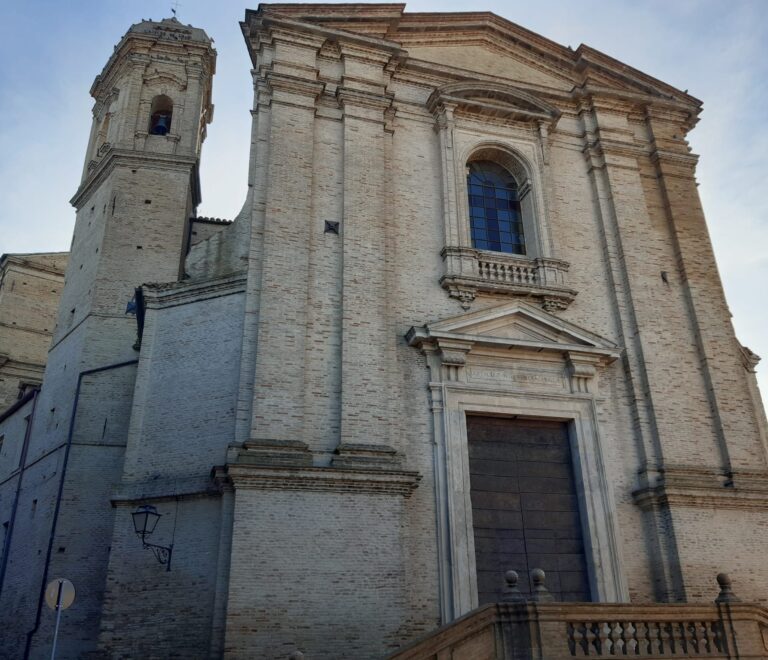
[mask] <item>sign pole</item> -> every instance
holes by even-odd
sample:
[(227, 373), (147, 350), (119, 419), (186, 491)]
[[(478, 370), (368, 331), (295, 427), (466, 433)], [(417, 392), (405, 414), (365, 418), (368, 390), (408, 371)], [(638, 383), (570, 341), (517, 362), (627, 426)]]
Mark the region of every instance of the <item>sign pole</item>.
[(56, 608), (57, 614), (53, 641), (51, 655), (51, 660), (55, 660), (57, 641), (62, 608), (62, 603), (63, 587), (64, 581), (60, 579), (58, 582), (58, 588), (56, 602)]

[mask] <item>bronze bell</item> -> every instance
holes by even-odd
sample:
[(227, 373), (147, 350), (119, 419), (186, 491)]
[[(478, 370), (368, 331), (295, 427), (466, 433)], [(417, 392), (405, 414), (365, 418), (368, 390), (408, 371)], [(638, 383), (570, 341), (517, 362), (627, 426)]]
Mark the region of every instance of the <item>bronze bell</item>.
[(170, 125), (170, 115), (166, 114), (159, 114), (153, 124), (152, 128), (150, 132), (153, 135), (165, 135), (168, 133)]

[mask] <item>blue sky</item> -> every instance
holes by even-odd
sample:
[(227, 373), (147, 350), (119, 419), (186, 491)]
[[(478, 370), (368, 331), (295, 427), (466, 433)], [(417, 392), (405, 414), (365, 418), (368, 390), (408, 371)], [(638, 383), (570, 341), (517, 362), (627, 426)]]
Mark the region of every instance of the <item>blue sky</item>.
[[(739, 340), (767, 359), (758, 369), (762, 391), (768, 393), (768, 191), (765, 183), (768, 167), (768, 0), (537, 0), (533, 2), (467, 2), (422, 0), (407, 3), (407, 11), (447, 11), (488, 10), (565, 45), (587, 44), (645, 72), (689, 92), (705, 102), (701, 121), (689, 137), (695, 152), (701, 155), (698, 173), (700, 192)], [(170, 15), (170, 3), (144, 0), (3, 0), (0, 50), (0, 252), (68, 250), (75, 215), (68, 203), (79, 182), (90, 124), (90, 85), (127, 27), (143, 18), (159, 19)], [(233, 218), (245, 196), (252, 89), (247, 55), (238, 24), (249, 4), (224, 0), (181, 0), (179, 19), (205, 29), (215, 40), (219, 55), (214, 87), (215, 114), (203, 152), (201, 171), (204, 200), (200, 214)]]

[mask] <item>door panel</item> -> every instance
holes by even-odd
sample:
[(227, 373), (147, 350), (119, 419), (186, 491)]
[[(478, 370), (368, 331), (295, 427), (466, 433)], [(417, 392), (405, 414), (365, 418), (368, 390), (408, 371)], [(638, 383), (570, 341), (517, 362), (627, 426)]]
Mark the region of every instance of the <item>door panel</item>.
[(576, 602), (590, 600), (579, 510), (573, 475), (572, 461), (566, 423), (557, 422), (474, 416), (467, 416), (467, 425), (469, 444), (470, 475), (479, 604), (498, 601), (505, 571), (512, 569), (520, 574), (520, 591), (530, 594), (530, 570), (541, 567), (547, 573), (546, 584), (557, 600)]

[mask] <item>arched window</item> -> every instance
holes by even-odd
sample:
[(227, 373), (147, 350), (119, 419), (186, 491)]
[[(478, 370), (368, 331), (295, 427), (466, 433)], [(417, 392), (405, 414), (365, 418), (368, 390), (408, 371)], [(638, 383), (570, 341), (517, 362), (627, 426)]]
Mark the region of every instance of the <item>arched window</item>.
[(152, 101), (150, 114), (149, 135), (165, 135), (170, 132), (173, 112), (173, 102), (167, 95), (157, 95)]
[(521, 207), (518, 191), (518, 184), (514, 177), (504, 168), (494, 162), (481, 160), (468, 163), (467, 185), (469, 198), (470, 224), (473, 248), (516, 254), (526, 254)]

